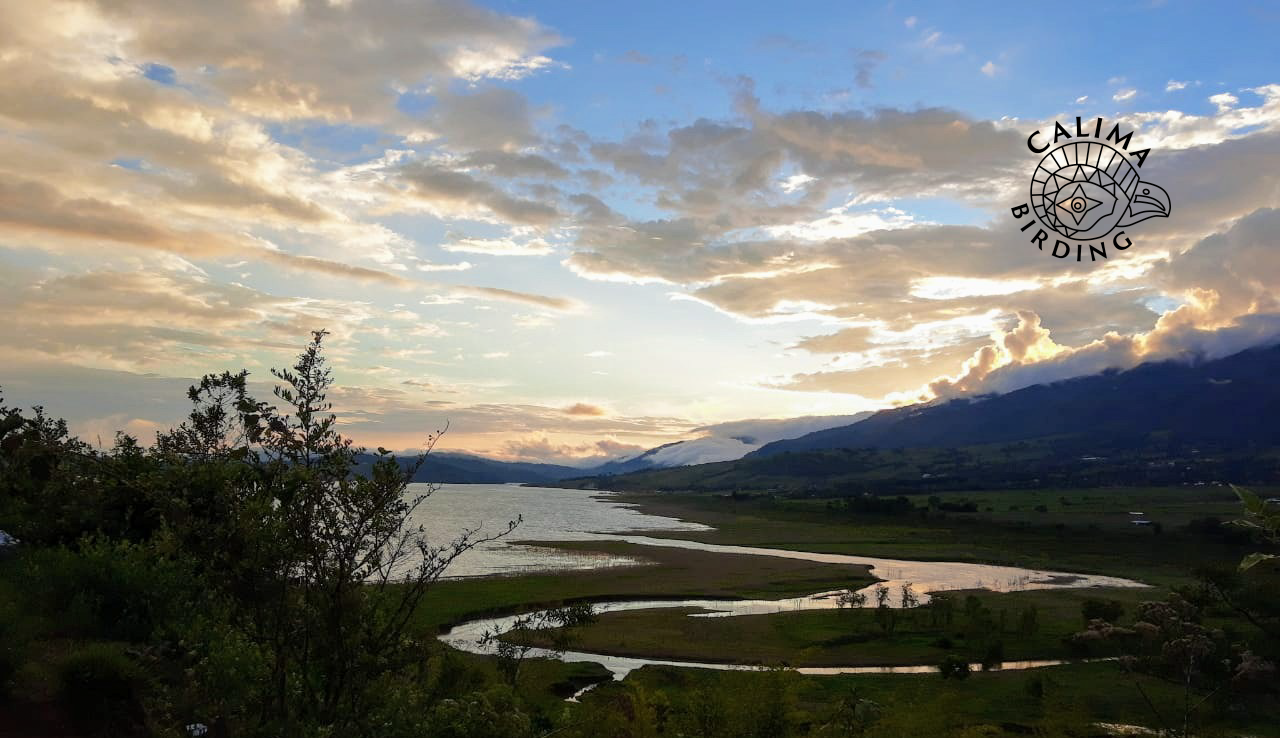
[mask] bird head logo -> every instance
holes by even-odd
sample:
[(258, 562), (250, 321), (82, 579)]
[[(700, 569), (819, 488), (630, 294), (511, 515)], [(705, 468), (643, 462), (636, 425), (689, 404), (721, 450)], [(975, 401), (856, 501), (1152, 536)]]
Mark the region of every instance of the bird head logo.
[[(1119, 123), (1104, 137), (1101, 117), (1087, 128), (1077, 117), (1074, 136), (1061, 123), (1056, 122), (1052, 142), (1042, 140), (1040, 130), (1028, 136), (1028, 148), (1043, 156), (1032, 173), (1029, 203), (1012, 208), (1014, 217), (1020, 220), (1033, 212), (1035, 217), (1020, 227), (1022, 231), (1032, 233), (1031, 243), (1059, 258), (1067, 258), (1074, 252), (1078, 262), (1087, 254), (1090, 261), (1107, 258), (1108, 235), (1112, 249), (1122, 251), (1133, 245), (1122, 229), (1152, 218), (1169, 216), (1172, 208), (1170, 195), (1165, 189), (1141, 177), (1140, 168), (1151, 150), (1127, 151), (1133, 132), (1121, 136)], [(1051, 234), (1058, 236), (1050, 248), (1046, 249)]]

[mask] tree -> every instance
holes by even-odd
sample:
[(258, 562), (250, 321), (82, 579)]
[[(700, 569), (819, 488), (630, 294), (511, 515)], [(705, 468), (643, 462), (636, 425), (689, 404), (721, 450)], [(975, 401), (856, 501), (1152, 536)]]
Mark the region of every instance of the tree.
[(1086, 626), (1093, 620), (1101, 620), (1114, 624), (1122, 617), (1124, 610), (1123, 603), (1117, 600), (1103, 600), (1095, 598), (1088, 598), (1081, 604), (1081, 610), (1083, 621)]
[[(405, 466), (381, 448), (367, 476), (353, 475), (358, 450), (338, 432), (327, 394), (334, 381), (323, 354), (324, 331), (317, 331), (292, 368), (271, 371), (282, 383), (273, 392), (284, 403), (285, 412), (241, 394), (242, 380), (236, 374), (233, 387), (243, 438), (255, 446), (247, 456), (272, 497), (276, 531), (283, 541), (274, 571), (276, 585), (267, 613), (266, 646), (272, 661), (273, 698), (267, 703), (288, 729), (291, 716), (325, 725), (360, 726), (368, 708), (366, 692), (382, 672), (404, 664), (405, 655), (414, 653), (405, 630), (428, 589), (458, 556), (483, 542), (504, 536), (517, 526), (518, 519), (489, 537), (468, 530), (452, 542), (437, 545), (427, 540), (424, 526), (413, 522), (414, 515), (434, 488), (408, 496), (408, 486), (441, 435), (429, 435), (423, 453)], [(220, 417), (208, 402), (198, 403), (191, 420)], [(224, 378), (209, 381), (210, 396), (217, 397)]]
[(941, 625), (950, 626), (953, 622), (955, 610), (955, 601), (953, 596), (934, 593), (931, 597), (928, 606), (930, 617), (930, 624), (936, 626)]
[(584, 603), (530, 613), (514, 617), (506, 628), (496, 627), (484, 632), (478, 640), (478, 645), (491, 650), (498, 657), (499, 668), (513, 688), (517, 687), (521, 668), (526, 657), (540, 649), (550, 656), (562, 655), (572, 643), (572, 628), (594, 622), (597, 617), (593, 605)]
[(879, 719), (883, 712), (883, 707), (878, 703), (861, 696), (861, 692), (855, 687), (835, 703), (827, 719), (816, 729), (815, 736), (840, 736), (841, 738), (864, 735)]
[(1019, 622), (1019, 634), (1025, 636), (1030, 636), (1035, 634), (1038, 630), (1038, 609), (1033, 605), (1025, 608), (1021, 611)]
[(969, 662), (963, 658), (954, 654), (948, 654), (939, 665), (938, 670), (943, 679), (965, 680), (970, 676), (971, 670)]
[(914, 591), (912, 582), (907, 582), (902, 585), (901, 592), (901, 599), (900, 603), (902, 609), (911, 609), (919, 606), (919, 595)]
[(868, 598), (866, 594), (856, 589), (850, 588), (841, 591), (836, 597), (836, 603), (838, 608), (842, 609), (846, 607), (853, 609), (861, 608), (865, 606)]
[(157, 438), (155, 454), (163, 469), (185, 481), (171, 480), (163, 505), (183, 550), (193, 555), (217, 599), (225, 603), (232, 626), (262, 654), (268, 687), (258, 698), (257, 720), (267, 731), (289, 736), (324, 729), (347, 735), (375, 734), (369, 719), (379, 699), (377, 684), (423, 658), (423, 649), (409, 634), (409, 626), (426, 593), (458, 556), (482, 543), (507, 535), (520, 521), (515, 519), (486, 537), (473, 529), (446, 543), (430, 541), (416, 515), (435, 487), (409, 492), (410, 483), (441, 435), (428, 435), (423, 453), (405, 463), (380, 448), (366, 474), (356, 474), (357, 455), (363, 452), (337, 431), (337, 419), (326, 396), (334, 382), (323, 353), (324, 331), (317, 331), (292, 367), (271, 372), (280, 382), (273, 392), (284, 409), (254, 399), (247, 390), (247, 373), (208, 375), (188, 391), (194, 407), (186, 423)]
[(890, 589), (882, 583), (875, 586), (874, 593), (876, 601), (875, 618), (884, 633), (888, 634), (893, 632), (896, 626), (896, 613), (889, 606)]
[[(1255, 493), (1248, 489), (1232, 485), (1233, 489), (1241, 500), (1245, 507), (1246, 516), (1243, 520), (1234, 521), (1236, 525), (1258, 532), (1270, 545), (1280, 544), (1280, 504), (1264, 501)], [(1240, 567), (1242, 571), (1247, 571), (1261, 564), (1274, 565), (1278, 558), (1276, 554), (1265, 552), (1254, 552), (1245, 557), (1241, 562)]]

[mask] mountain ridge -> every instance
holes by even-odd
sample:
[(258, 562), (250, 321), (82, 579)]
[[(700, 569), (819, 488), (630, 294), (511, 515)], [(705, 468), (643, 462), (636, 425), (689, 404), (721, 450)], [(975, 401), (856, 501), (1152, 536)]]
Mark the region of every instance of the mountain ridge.
[[(1164, 431), (1187, 441), (1280, 443), (1280, 423), (1262, 420), (1280, 413), (1280, 392), (1274, 379), (1280, 376), (1280, 346), (1253, 348), (1219, 359), (1196, 362), (1172, 360), (1145, 363), (1127, 370), (1109, 370), (1096, 374), (1026, 387), (999, 395), (985, 395), (883, 410), (859, 422), (766, 444), (746, 458), (766, 457), (785, 452), (848, 448), (874, 448), (878, 449), (948, 447), (1035, 440), (1052, 436), (1090, 434), (1121, 441)], [(1240, 414), (1239, 408), (1252, 408), (1258, 412)]]

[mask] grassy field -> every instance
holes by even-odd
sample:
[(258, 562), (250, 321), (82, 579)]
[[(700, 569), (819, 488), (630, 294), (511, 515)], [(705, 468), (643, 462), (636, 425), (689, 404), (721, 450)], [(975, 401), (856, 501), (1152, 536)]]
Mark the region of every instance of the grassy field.
[[(968, 738), (1031, 735), (1043, 738), (1108, 736), (1094, 724), (1101, 722), (1122, 723), (1159, 727), (1161, 723), (1143, 697), (1138, 684), (1163, 714), (1170, 716), (1183, 697), (1175, 686), (1149, 677), (1124, 675), (1113, 662), (1067, 665), (1020, 671), (976, 673), (964, 681), (943, 680), (935, 674), (909, 675), (853, 675), (785, 678), (767, 674), (647, 667), (631, 675), (630, 688), (679, 700), (682, 695), (715, 703), (718, 697), (750, 690), (762, 690), (761, 681), (793, 694), (792, 719), (803, 724), (839, 701), (869, 700), (880, 706), (880, 718), (863, 733), (833, 732), (829, 735), (864, 735), (869, 738), (951, 736)], [(1194, 724), (1196, 737), (1213, 738), (1220, 736), (1274, 736), (1278, 734), (1274, 713), (1256, 711)], [(601, 688), (595, 699), (610, 700), (609, 692), (626, 688), (621, 684)]]
[(875, 581), (862, 566), (826, 564), (748, 555), (729, 555), (607, 541), (543, 543), (567, 550), (600, 552), (643, 559), (646, 565), (508, 577), (471, 578), (442, 581), (431, 590), (418, 614), (421, 627), (434, 629), (473, 615), (510, 612), (542, 605), (556, 605), (568, 602), (670, 597), (735, 598), (780, 598), (846, 587), (863, 587)]
[[(937, 664), (949, 653), (957, 653), (979, 662), (992, 638), (1002, 642), (1005, 660), (1064, 659), (1082, 655), (1067, 648), (1063, 639), (1083, 628), (1081, 605), (1088, 597), (1120, 600), (1131, 615), (1139, 602), (1153, 598), (1150, 590), (1118, 589), (1082, 589), (1078, 590), (1020, 592), (1003, 594), (987, 592), (951, 593), (959, 599), (971, 593), (990, 611), (989, 620), (974, 622), (958, 611), (950, 624), (936, 621), (926, 608), (894, 613), (896, 620), (891, 633), (877, 623), (875, 609), (821, 610), (715, 618), (688, 617), (693, 610), (677, 608), (610, 613), (600, 617), (596, 623), (576, 629), (575, 648), (607, 654), (711, 662), (729, 661), (767, 665), (811, 666)], [(1035, 607), (1037, 624), (1033, 632), (1019, 633), (1019, 618), (1026, 609)], [(1111, 655), (1100, 651), (1089, 656)]]
[[(1239, 545), (1187, 533), (1182, 527), (1194, 518), (1217, 517), (1226, 520), (1239, 516), (1240, 508), (1229, 488), (1193, 487), (943, 493), (936, 495), (943, 502), (975, 501), (978, 513), (928, 511), (898, 515), (857, 515), (829, 507), (828, 500), (755, 497), (740, 499), (723, 495), (667, 493), (626, 493), (622, 499), (638, 505), (644, 511), (709, 524), (716, 530), (670, 535), (707, 542), (926, 560), (970, 561), (1123, 576), (1162, 586), (1188, 582), (1196, 568), (1208, 565), (1232, 565), (1244, 549)], [(1131, 526), (1130, 511), (1143, 511), (1145, 519), (1163, 523), (1160, 528)], [(911, 498), (919, 508), (928, 505), (925, 495)]]

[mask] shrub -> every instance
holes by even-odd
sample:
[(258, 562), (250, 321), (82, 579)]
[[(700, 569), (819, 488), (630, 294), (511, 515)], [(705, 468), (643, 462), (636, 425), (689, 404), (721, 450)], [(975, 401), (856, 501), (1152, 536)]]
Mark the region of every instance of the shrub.
[(1045, 693), (1045, 678), (1041, 675), (1037, 674), (1026, 682), (1024, 688), (1029, 697), (1033, 700), (1037, 702), (1041, 701), (1044, 697)]
[(9, 643), (2, 643), (0, 647), (0, 701), (8, 697), (13, 686), (15, 676), (22, 662), (20, 654)]
[[(0, 601), (0, 701), (8, 696), (13, 686), (16, 675), (24, 660), (24, 652), (28, 637), (19, 626), (19, 613), (14, 601)], [(0, 598), (11, 593), (0, 593)]]
[(172, 563), (153, 554), (146, 546), (126, 542), (87, 538), (80, 541), (77, 549), (62, 547), (33, 550), (27, 556), (22, 582), (37, 606), (49, 611), (65, 613), (60, 623), (62, 634), (79, 638), (143, 642), (149, 640), (157, 627), (174, 614), (170, 611), (182, 600), (178, 595), (181, 588), (188, 585)]
[(982, 658), (981, 665), (984, 671), (999, 667), (1004, 662), (1004, 645), (1002, 641), (995, 641), (988, 646)]
[(954, 654), (950, 654), (943, 659), (938, 668), (942, 678), (947, 679), (963, 680), (969, 677), (971, 669), (968, 661)]
[(1122, 616), (1124, 612), (1123, 603), (1113, 599), (1105, 600), (1094, 598), (1088, 598), (1082, 604), (1081, 608), (1083, 621), (1087, 627), (1092, 620), (1101, 620), (1111, 623), (1117, 622)]
[(57, 675), (58, 698), (72, 720), (83, 730), (105, 735), (127, 735), (136, 731), (144, 723), (139, 695), (143, 680), (141, 668), (117, 646), (99, 643), (83, 646), (66, 657), (58, 666)]

